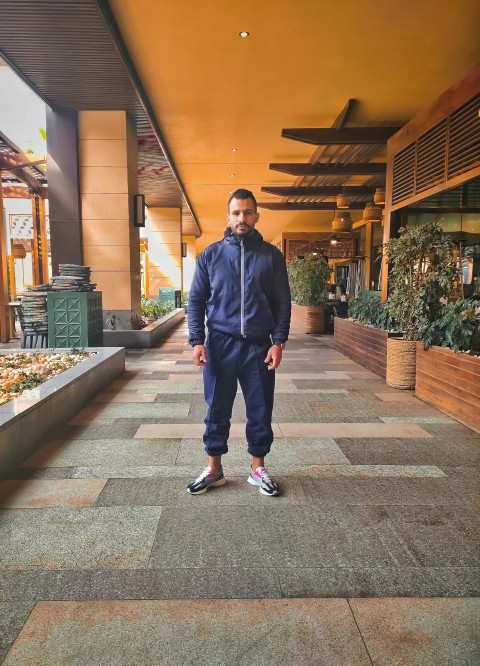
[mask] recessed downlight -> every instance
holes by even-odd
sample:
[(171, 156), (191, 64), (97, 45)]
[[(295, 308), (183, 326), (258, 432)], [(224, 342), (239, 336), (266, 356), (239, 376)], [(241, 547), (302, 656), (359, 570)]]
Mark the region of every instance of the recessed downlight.
[(230, 177), (234, 178), (233, 177), (236, 175), (234, 173), (230, 173)]
[(236, 152), (239, 150), (235, 147), (234, 146), (231, 150), (233, 151), (231, 152)]
[(250, 33), (247, 31), (241, 31), (239, 34), (239, 35), (241, 38), (245, 38), (249, 37)]

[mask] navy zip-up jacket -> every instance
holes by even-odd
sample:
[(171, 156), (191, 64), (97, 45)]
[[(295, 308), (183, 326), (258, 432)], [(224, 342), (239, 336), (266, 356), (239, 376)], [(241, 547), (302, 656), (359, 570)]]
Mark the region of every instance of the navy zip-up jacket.
[(231, 335), (251, 339), (264, 338), (270, 336), (273, 342), (284, 342), (288, 339), (291, 313), (291, 298), (285, 260), (282, 253), (273, 245), (264, 241), (262, 235), (255, 229), (247, 236), (236, 236), (228, 227), (223, 239), (208, 246), (199, 256), (188, 300), (189, 342), (192, 346), (205, 343), (205, 314), (208, 328)]

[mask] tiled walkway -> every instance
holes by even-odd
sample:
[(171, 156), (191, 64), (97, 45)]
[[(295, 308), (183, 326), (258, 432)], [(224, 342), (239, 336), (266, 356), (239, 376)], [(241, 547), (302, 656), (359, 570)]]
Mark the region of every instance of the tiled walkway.
[(348, 666), (472, 665), (480, 663), (478, 619), (479, 556), (477, 488), (480, 436), (406, 393), (388, 388), (383, 381), (334, 350), (332, 336), (305, 336), (297, 324), (279, 372), (274, 415), (276, 441), (267, 465), (284, 492), (280, 498), (267, 498), (246, 482), (249, 464), (244, 445), (244, 406), (240, 393), (234, 409), (231, 450), (223, 462), (228, 484), (197, 497), (187, 495), (185, 487), (206, 464), (201, 441), (205, 411), (200, 374), (186, 345), (186, 325), (179, 327), (159, 348), (128, 353), (127, 372), (63, 427), (0, 487), (0, 662), (7, 666), (132, 666), (206, 664), (259, 666), (265, 664)]

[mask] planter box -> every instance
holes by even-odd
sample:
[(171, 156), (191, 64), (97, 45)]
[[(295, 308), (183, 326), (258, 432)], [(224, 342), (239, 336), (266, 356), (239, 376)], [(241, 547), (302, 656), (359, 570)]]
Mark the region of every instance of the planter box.
[(185, 312), (184, 308), (178, 308), (160, 319), (139, 330), (103, 330), (103, 343), (105, 347), (117, 347), (121, 346), (130, 349), (147, 349), (152, 347), (162, 339), (174, 328), (185, 319)]
[[(0, 477), (4, 475), (14, 466), (30, 455), (41, 443), (44, 436), (52, 429), (67, 422), (77, 412), (95, 395), (109, 385), (125, 368), (125, 349), (90, 349), (86, 351), (96, 351), (95, 355), (70, 368), (0, 407)], [(25, 352), (25, 350), (12, 349), (5, 353)], [(27, 353), (43, 353), (49, 350), (33, 350)]]
[(351, 320), (335, 317), (334, 324), (334, 336), (335, 346), (339, 351), (376, 374), (384, 378), (386, 377), (387, 341), (389, 337), (398, 337), (398, 334), (392, 334), (387, 331), (367, 326)]
[(418, 342), (417, 349), (415, 393), (417, 397), (441, 410), (476, 431), (480, 433), (480, 358), (462, 354), (457, 354), (446, 348), (433, 346), (428, 350), (424, 350), (422, 345)]
[(103, 346), (102, 297), (102, 292), (52, 292), (47, 295), (49, 347), (54, 348), (81, 348), (91, 346)]

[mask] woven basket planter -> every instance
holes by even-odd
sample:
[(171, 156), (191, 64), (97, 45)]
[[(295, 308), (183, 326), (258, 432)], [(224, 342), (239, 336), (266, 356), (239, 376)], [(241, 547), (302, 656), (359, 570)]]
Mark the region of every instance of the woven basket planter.
[(317, 334), (324, 333), (325, 329), (325, 306), (305, 306), (305, 333), (309, 334)]
[(389, 386), (399, 389), (415, 389), (416, 360), (416, 342), (395, 338), (389, 338), (387, 341), (387, 353), (386, 382)]

